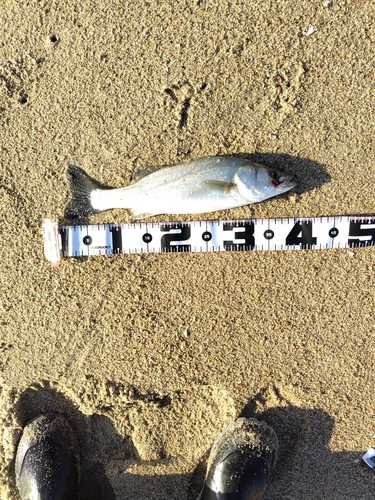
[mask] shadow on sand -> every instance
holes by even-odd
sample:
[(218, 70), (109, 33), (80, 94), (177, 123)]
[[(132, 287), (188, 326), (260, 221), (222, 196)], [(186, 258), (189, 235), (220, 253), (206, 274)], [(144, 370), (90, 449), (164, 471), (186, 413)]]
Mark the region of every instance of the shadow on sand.
[[(148, 463), (150, 475), (133, 474), (127, 471), (130, 465), (142, 464), (130, 437), (119, 435), (110, 418), (103, 415), (85, 415), (64, 395), (46, 383), (44, 387), (36, 386), (25, 391), (14, 406), (15, 417), (23, 428), (31, 419), (42, 413), (50, 412), (61, 413), (67, 417), (76, 433), (80, 444), (82, 460), (81, 485), (81, 500), (148, 499), (195, 500), (203, 485), (209, 449), (194, 471), (184, 474), (152, 475), (152, 463)], [(278, 460), (266, 499), (299, 498), (306, 500), (342, 498), (375, 498), (375, 490), (372, 471), (360, 461), (361, 452), (334, 452), (329, 449), (329, 444), (334, 427), (334, 420), (325, 411), (300, 408), (292, 405), (269, 408), (259, 412), (263, 398), (261, 393), (248, 401), (240, 416), (261, 418), (274, 428), (279, 440)], [(162, 461), (165, 465), (173, 464), (174, 458), (168, 457)], [(14, 460), (9, 469), (9, 475), (14, 476)], [(112, 466), (111, 482), (106, 474)], [(118, 465), (114, 474), (113, 463)], [(175, 431), (183, 432), (182, 428)]]
[[(325, 166), (321, 164), (306, 158), (294, 157), (287, 154), (273, 153), (239, 153), (232, 156), (243, 157), (260, 164), (283, 171), (294, 176), (297, 182), (297, 186), (293, 189), (298, 195), (311, 190), (318, 188), (331, 181), (331, 176), (329, 175)], [(284, 196), (288, 196), (287, 192)]]

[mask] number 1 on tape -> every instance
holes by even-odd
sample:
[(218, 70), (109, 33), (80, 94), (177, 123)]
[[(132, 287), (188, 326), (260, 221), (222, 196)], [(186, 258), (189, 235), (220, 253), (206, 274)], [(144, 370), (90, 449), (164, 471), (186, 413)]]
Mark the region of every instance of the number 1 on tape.
[(344, 216), (338, 217), (262, 219), (229, 221), (198, 221), (192, 222), (113, 224), (59, 226), (55, 220), (46, 219), (43, 224), (44, 249), (46, 258), (55, 264), (63, 257), (76, 257), (96, 255), (171, 252), (211, 252), (234, 251), (287, 250), (340, 248), (349, 248), (371, 246), (375, 245), (375, 217)]

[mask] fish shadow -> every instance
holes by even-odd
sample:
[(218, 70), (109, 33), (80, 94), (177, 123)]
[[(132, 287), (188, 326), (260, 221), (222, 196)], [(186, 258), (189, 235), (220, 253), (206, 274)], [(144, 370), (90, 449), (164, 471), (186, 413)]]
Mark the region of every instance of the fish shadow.
[(298, 195), (308, 191), (318, 188), (331, 181), (331, 177), (324, 165), (306, 158), (296, 157), (287, 154), (271, 153), (263, 153), (255, 152), (253, 153), (241, 153), (235, 154), (232, 156), (246, 158), (252, 161), (266, 166), (271, 168), (275, 168), (291, 175), (295, 178), (297, 185), (294, 190)]

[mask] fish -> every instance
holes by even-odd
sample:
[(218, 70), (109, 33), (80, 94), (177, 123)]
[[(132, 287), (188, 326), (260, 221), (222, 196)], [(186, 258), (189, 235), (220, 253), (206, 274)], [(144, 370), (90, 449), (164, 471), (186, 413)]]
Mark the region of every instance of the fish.
[(297, 185), (292, 176), (280, 171), (251, 161), (245, 158), (227, 156), (202, 157), (189, 162), (163, 167), (147, 169), (133, 183), (121, 188), (110, 188), (99, 183), (79, 167), (71, 165), (67, 170), (67, 176), (72, 196), (65, 209), (65, 218), (71, 220), (84, 217), (107, 210), (121, 208), (131, 210), (131, 220), (137, 220), (160, 214), (194, 214), (211, 212), (243, 206), (262, 201), (288, 191)]

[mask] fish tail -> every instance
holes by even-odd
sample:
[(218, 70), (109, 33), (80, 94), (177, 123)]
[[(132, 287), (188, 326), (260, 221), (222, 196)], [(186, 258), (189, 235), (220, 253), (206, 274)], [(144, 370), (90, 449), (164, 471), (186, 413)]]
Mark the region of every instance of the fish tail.
[(91, 201), (91, 195), (92, 191), (100, 189), (108, 189), (108, 187), (102, 185), (94, 179), (93, 179), (83, 170), (75, 166), (69, 166), (67, 169), (67, 176), (72, 196), (65, 209), (64, 215), (66, 219), (73, 219), (86, 217), (92, 214), (102, 212), (100, 210), (93, 208)]

